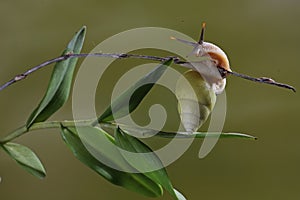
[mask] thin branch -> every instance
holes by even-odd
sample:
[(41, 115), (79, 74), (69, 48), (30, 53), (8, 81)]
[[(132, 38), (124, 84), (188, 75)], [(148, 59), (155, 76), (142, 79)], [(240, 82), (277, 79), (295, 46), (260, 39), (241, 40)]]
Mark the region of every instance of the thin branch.
[[(59, 57), (48, 60), (36, 66), (21, 74), (17, 75), (13, 78), (1, 86), (0, 87), (0, 91), (13, 84), (24, 79), (29, 75), (34, 72), (44, 67), (54, 63), (66, 60), (71, 58), (90, 57), (107, 57), (121, 59), (131, 58), (149, 60), (163, 62), (169, 59), (171, 57), (163, 57), (144, 55), (131, 54), (119, 53), (121, 54), (113, 53), (95, 53), (87, 54), (89, 53), (74, 54), (70, 53), (70, 54), (63, 55)], [(237, 73), (237, 72), (232, 71), (228, 71), (221, 68), (219, 68), (220, 73), (225, 76), (229, 74), (249, 80), (262, 83), (273, 85), (284, 88), (292, 90), (296, 92), (295, 88), (289, 85), (281, 83), (279, 83), (269, 78), (264, 77), (258, 78), (251, 77), (247, 75)], [(176, 57), (172, 56), (170, 56), (174, 59), (174, 63), (184, 67), (186, 67), (189, 62), (183, 61)]]
[(65, 60), (69, 58), (70, 58), (70, 54), (68, 54), (49, 60), (48, 60), (36, 66), (21, 74), (17, 75), (13, 78), (4, 84), (0, 87), (0, 91), (13, 84), (24, 79), (30, 74), (44, 67), (53, 63), (54, 63)]
[(253, 77), (243, 74), (238, 73), (233, 71), (228, 71), (224, 69), (219, 67), (218, 69), (222, 75), (226, 74), (225, 75), (229, 74), (238, 77), (248, 80), (252, 81), (266, 84), (275, 85), (275, 86), (284, 88), (292, 90), (294, 92), (296, 92), (296, 89), (294, 87), (287, 84), (280, 83), (275, 81), (272, 79), (267, 77), (263, 77), (257, 78)]
[(71, 58), (90, 57), (108, 57), (120, 59), (130, 58), (134, 58), (141, 59), (157, 61), (161, 62), (166, 61), (169, 57), (167, 58), (154, 56), (140, 55), (130, 54), (126, 54), (120, 53), (122, 54), (111, 53), (113, 54), (105, 53), (95, 53), (89, 54), (85, 53), (79, 54), (73, 54), (69, 54), (63, 55), (59, 57), (48, 60), (36, 66), (21, 74), (17, 75), (13, 78), (1, 86), (0, 87), (0, 91), (13, 84), (24, 79), (29, 75), (34, 72), (44, 67), (54, 63), (66, 60)]

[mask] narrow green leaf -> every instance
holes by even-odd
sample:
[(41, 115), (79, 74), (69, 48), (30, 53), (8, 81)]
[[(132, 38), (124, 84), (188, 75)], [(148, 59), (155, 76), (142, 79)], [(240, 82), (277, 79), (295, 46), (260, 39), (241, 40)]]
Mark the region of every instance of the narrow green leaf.
[(169, 138), (174, 138), (172, 137), (181, 138), (194, 138), (192, 137), (199, 138), (211, 137), (228, 138), (240, 138), (254, 140), (258, 139), (254, 136), (246, 134), (240, 133), (233, 133), (207, 132), (196, 132), (192, 133), (184, 132), (179, 132), (175, 133), (169, 132), (163, 132), (161, 131), (157, 133), (157, 136)]
[(174, 191), (178, 199), (179, 200), (186, 200), (186, 199), (183, 194), (178, 191), (179, 190), (174, 189)]
[(126, 133), (118, 127), (115, 132), (115, 136), (116, 144), (125, 150), (121, 152), (125, 159), (134, 167), (145, 174), (148, 177), (157, 183), (161, 185), (176, 199), (178, 199), (170, 180), (164, 167), (158, 156), (145, 144), (136, 138)]
[(235, 133), (215, 132), (195, 132), (191, 133), (187, 132), (168, 132), (151, 129), (135, 127), (128, 126), (124, 125), (120, 125), (120, 127), (133, 135), (138, 136), (144, 136), (142, 137), (149, 136), (156, 136), (168, 138), (175, 138), (173, 137), (180, 138), (201, 138), (210, 137), (229, 138), (237, 138), (255, 140), (257, 139), (257, 137), (250, 135), (242, 133)]
[[(43, 98), (37, 107), (30, 116), (26, 125), (28, 129), (33, 123), (45, 121), (47, 119), (61, 107), (67, 100), (69, 96), (73, 75), (74, 71), (78, 58), (71, 58), (63, 61), (57, 62), (53, 70), (51, 78), (49, 83), (48, 88)], [(84, 26), (78, 31), (70, 42), (65, 50), (62, 55), (66, 55), (72, 53), (76, 53), (74, 54), (80, 53), (83, 45), (86, 31), (86, 27)]]
[(164, 62), (157, 67), (149, 73), (139, 80), (127, 90), (123, 93), (115, 100), (112, 103), (98, 119), (97, 122), (106, 121), (111, 121), (111, 120), (123, 117), (129, 114), (135, 110), (144, 98), (149, 92), (165, 71), (167, 67), (171, 65), (172, 61), (171, 57), (170, 59)]
[(15, 143), (13, 143), (9, 142), (0, 146), (7, 152), (9, 156), (15, 160), (22, 167), (30, 173), (35, 176), (39, 178), (43, 178), (47, 175), (46, 174), (45, 170), (41, 162), (37, 156), (32, 150), (25, 146)]
[[(83, 143), (79, 137), (77, 132), (73, 129), (65, 127), (61, 127), (61, 132), (63, 139), (72, 152), (76, 158), (110, 182), (116, 185), (121, 186), (129, 190), (151, 197), (156, 197), (161, 196), (163, 192), (161, 186), (150, 179), (146, 176), (142, 174), (138, 173), (129, 173), (117, 170), (108, 166), (101, 162), (92, 155), (86, 148), (86, 142), (90, 142), (89, 150), (93, 149), (93, 152), (98, 151), (97, 153), (101, 155), (106, 156), (106, 159), (111, 159), (112, 164), (117, 160), (112, 157), (117, 155), (117, 158), (121, 158), (119, 162), (116, 162), (116, 164), (121, 164), (120, 168), (126, 166), (123, 162), (124, 159), (112, 152), (111, 157), (108, 157), (105, 147), (102, 152), (102, 143), (98, 143), (95, 147), (96, 142), (91, 142), (94, 138), (96, 141), (99, 139), (99, 135), (103, 135), (106, 137), (114, 144), (114, 139), (105, 132), (100, 130), (93, 127), (84, 127), (79, 131), (85, 131), (85, 133), (89, 135), (87, 141)], [(93, 136), (94, 133), (97, 136)]]
[(227, 133), (211, 132), (194, 132), (193, 135), (197, 138), (213, 137), (228, 138), (242, 138), (246, 139), (257, 140), (257, 137), (251, 135), (240, 133)]
[(137, 171), (133, 168), (132, 168), (122, 156), (119, 151), (117, 146), (115, 144), (114, 138), (102, 129), (97, 127), (88, 126), (84, 126), (84, 127), (69, 128), (70, 131), (75, 132), (76, 132), (80, 139), (91, 154), (97, 159), (101, 162), (103, 162), (111, 167), (122, 171), (130, 172)]

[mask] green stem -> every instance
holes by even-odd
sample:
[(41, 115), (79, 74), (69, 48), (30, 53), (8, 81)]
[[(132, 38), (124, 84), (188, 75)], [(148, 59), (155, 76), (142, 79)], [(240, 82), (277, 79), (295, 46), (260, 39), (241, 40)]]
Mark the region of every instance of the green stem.
[(60, 128), (61, 126), (62, 125), (66, 127), (83, 126), (90, 126), (90, 125), (93, 120), (81, 120), (79, 121), (59, 121), (41, 122), (35, 123), (28, 129), (25, 125), (19, 128), (12, 132), (2, 139), (0, 140), (0, 144), (3, 144), (11, 141), (31, 131), (36, 130), (45, 129), (56, 128)]
[[(114, 123), (115, 122), (102, 122), (98, 124), (103, 128), (107, 128), (114, 129), (119, 126), (127, 131), (141, 135), (146, 136), (156, 136), (168, 138), (194, 138), (192, 137), (199, 138), (211, 137), (230, 138), (232, 137), (237, 138), (245, 138), (252, 139), (256, 140), (257, 138), (253, 136), (245, 134), (237, 133), (231, 133), (199, 132), (195, 132), (192, 134), (188, 134), (185, 132), (167, 132), (150, 129), (139, 128), (137, 127), (132, 127), (127, 125)], [(94, 119), (89, 120), (67, 121), (58, 121), (42, 122), (34, 123), (29, 129), (25, 126), (20, 127), (2, 139), (0, 141), (0, 146), (17, 138), (31, 131), (43, 129), (57, 128), (61, 128), (61, 126), (68, 127), (77, 127), (92, 126)]]

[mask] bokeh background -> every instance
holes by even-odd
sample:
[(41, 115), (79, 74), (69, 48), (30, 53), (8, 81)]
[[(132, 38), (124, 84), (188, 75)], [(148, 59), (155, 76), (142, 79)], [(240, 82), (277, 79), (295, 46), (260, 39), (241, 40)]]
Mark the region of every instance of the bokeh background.
[[(279, 0), (179, 1), (96, 1), (89, 0), (85, 1), (71, 0), (60, 1), (40, 0), (28, 0), (26, 1), (0, 1), (0, 83), (3, 83), (15, 75), (47, 59), (58, 56), (74, 33), (83, 25), (87, 26), (88, 30), (83, 52), (88, 52), (100, 42), (108, 37), (131, 28), (152, 26), (173, 29), (197, 39), (201, 23), (207, 21), (206, 40), (211, 41), (221, 46), (226, 52), (230, 59), (232, 67), (236, 71), (255, 76), (266, 76), (295, 86), (299, 91), (300, 85), (299, 49), (300, 41), (300, 2), (295, 0)], [(258, 136), (257, 142), (239, 139), (221, 139), (211, 153), (203, 159), (197, 158), (201, 140), (197, 140), (179, 160), (167, 167), (169, 175), (175, 187), (182, 191), (188, 199), (300, 199), (300, 134), (299, 130), (300, 94), (274, 87), (251, 82), (229, 76), (227, 88), (227, 115), (224, 131), (238, 131)], [(47, 168), (47, 177), (43, 180), (39, 180), (24, 171), (2, 151), (0, 151), (0, 199), (86, 199), (149, 199), (111, 184), (82, 164), (74, 157), (61, 140), (58, 130), (35, 131), (16, 140), (21, 143), (31, 147), (39, 156)], [(28, 116), (44, 94), (52, 67), (47, 67), (29, 77), (25, 80), (0, 92), (0, 136), (2, 137), (10, 131), (24, 124)], [(72, 119), (71, 100), (50, 119)], [(103, 101), (99, 106), (104, 108), (109, 101), (109, 95), (103, 92)], [(161, 199), (172, 199), (166, 193)], [(156, 138), (157, 143), (166, 142)], [(173, 106), (176, 107), (176, 101), (172, 100)]]

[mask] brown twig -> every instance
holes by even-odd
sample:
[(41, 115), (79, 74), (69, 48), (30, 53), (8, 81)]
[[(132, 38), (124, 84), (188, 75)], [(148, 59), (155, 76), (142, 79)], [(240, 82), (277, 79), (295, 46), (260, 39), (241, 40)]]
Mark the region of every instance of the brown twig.
[(84, 53), (80, 54), (69, 54), (63, 55), (59, 57), (48, 60), (36, 66), (21, 74), (15, 76), (15, 77), (8, 81), (4, 84), (0, 86), (0, 91), (13, 84), (24, 79), (30, 74), (44, 67), (54, 63), (66, 60), (71, 58), (88, 57), (92, 57), (90, 56), (97, 57), (108, 57), (121, 59), (128, 58), (134, 58), (150, 60), (158, 61), (162, 62), (168, 59), (166, 58), (165, 58), (154, 56), (141, 55), (129, 54), (118, 54), (98, 53), (93, 53), (91, 54)]
[[(69, 54), (63, 55), (59, 57), (48, 60), (36, 66), (21, 74), (17, 75), (13, 78), (1, 86), (0, 87), (0, 91), (15, 83), (24, 79), (29, 75), (34, 72), (44, 67), (54, 63), (66, 60), (71, 58), (90, 57), (109, 57), (119, 59), (132, 58), (148, 60), (163, 62), (170, 58), (170, 57), (163, 57), (144, 55), (131, 54), (127, 54), (121, 53), (122, 54), (112, 53), (92, 53), (90, 54), (86, 53), (83, 53), (79, 54)], [(247, 75), (241, 74), (233, 71), (229, 71), (222, 69), (224, 68), (219, 68), (220, 73), (224, 75), (229, 75), (227, 74), (233, 75), (238, 77), (256, 82), (258, 82), (273, 85), (284, 88), (292, 90), (296, 92), (295, 88), (289, 85), (281, 83), (279, 83), (269, 78), (264, 77), (258, 78), (251, 77)], [(174, 59), (174, 63), (183, 66), (187, 67), (188, 62), (179, 60), (180, 59), (176, 57), (172, 57)]]
[(243, 74), (238, 73), (233, 71), (228, 71), (220, 67), (218, 68), (221, 74), (223, 74), (227, 75), (227, 74), (242, 78), (248, 80), (252, 81), (266, 84), (275, 85), (275, 86), (284, 88), (292, 90), (294, 92), (296, 92), (296, 89), (294, 87), (287, 84), (280, 83), (275, 81), (272, 79), (267, 77), (263, 77), (257, 78), (253, 77)]

